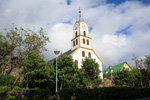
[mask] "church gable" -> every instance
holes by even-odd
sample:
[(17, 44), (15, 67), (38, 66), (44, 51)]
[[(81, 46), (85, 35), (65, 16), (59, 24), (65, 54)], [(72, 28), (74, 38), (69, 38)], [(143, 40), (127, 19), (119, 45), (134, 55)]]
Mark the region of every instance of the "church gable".
[[(72, 51), (71, 57), (72, 55), (73, 59), (78, 61), (79, 63), (79, 65), (77, 66), (81, 66), (81, 64), (82, 60), (86, 58), (86, 57), (91, 58), (96, 60), (96, 62), (97, 62), (101, 65), (102, 65), (102, 61), (96, 54), (93, 49), (88, 49), (80, 47), (78, 48), (73, 52)], [(81, 68), (82, 67), (80, 67), (80, 68)]]

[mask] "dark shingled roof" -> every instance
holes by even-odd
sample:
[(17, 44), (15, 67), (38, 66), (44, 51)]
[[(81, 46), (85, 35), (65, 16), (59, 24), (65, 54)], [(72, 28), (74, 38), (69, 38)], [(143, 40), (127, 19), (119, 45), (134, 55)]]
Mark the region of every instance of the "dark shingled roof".
[(71, 49), (69, 50), (62, 54), (69, 56), (67, 55), (69, 55), (73, 53), (76, 49), (72, 50)]
[[(62, 54), (57, 57), (60, 57), (62, 55), (67, 55), (68, 56), (74, 52), (77, 48), (73, 50), (71, 50), (71, 49)], [(46, 63), (50, 64), (54, 62), (53, 61), (56, 59), (54, 58)]]

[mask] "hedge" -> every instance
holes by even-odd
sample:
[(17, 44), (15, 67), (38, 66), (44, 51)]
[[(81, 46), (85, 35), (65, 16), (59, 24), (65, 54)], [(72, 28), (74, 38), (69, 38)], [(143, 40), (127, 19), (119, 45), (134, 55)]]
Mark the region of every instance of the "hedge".
[(62, 100), (115, 100), (130, 99), (135, 98), (146, 97), (150, 96), (150, 88), (140, 88), (124, 87), (102, 87), (102, 88), (86, 89), (86, 88), (70, 89), (61, 89), (63, 90), (59, 91), (59, 95), (61, 99)]
[(12, 88), (13, 87), (4, 86), (0, 86), (0, 100), (47, 100), (50, 95), (48, 94), (50, 94), (49, 89), (45, 89), (33, 88), (28, 89), (24, 88), (19, 88), (21, 87), (16, 86)]

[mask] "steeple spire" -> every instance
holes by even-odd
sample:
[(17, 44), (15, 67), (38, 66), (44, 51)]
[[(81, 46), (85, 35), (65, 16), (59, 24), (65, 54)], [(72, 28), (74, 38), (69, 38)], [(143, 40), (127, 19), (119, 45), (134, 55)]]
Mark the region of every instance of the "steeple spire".
[(81, 20), (81, 11), (79, 6), (79, 23)]

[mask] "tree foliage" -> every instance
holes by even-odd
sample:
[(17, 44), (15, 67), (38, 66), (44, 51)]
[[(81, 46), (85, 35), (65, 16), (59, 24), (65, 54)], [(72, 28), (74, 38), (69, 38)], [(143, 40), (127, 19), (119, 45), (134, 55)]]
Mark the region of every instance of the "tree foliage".
[(86, 83), (87, 88), (90, 84), (94, 85), (96, 85), (100, 84), (101, 80), (99, 76), (99, 75), (101, 71), (99, 69), (99, 65), (94, 59), (88, 58), (84, 58), (86, 59), (82, 60), (82, 69), (81, 69), (83, 73), (87, 79), (87, 83), (86, 81), (87, 85)]
[[(59, 84), (58, 84), (61, 90), (62, 88), (66, 88), (77, 87), (75, 86), (80, 85), (81, 78), (79, 77), (83, 77), (79, 75), (81, 75), (81, 72), (73, 62), (73, 60), (71, 56), (61, 55), (58, 59), (58, 80)], [(56, 66), (56, 59), (54, 62), (54, 66)]]
[(18, 28), (18, 27), (14, 25), (11, 29), (11, 30), (7, 32), (6, 38), (9, 42), (9, 44), (13, 45), (13, 49), (12, 51), (13, 55), (19, 56), (20, 57), (24, 57), (25, 54), (29, 51), (33, 51), (39, 53), (40, 53), (44, 50), (48, 50), (45, 48), (45, 44), (46, 46), (47, 42), (50, 42), (49, 37), (45, 36), (47, 35), (46, 30), (45, 32), (43, 28), (40, 28), (38, 31), (34, 26), (33, 29), (25, 29), (22, 27)]
[(7, 74), (0, 74), (0, 86), (6, 86), (13, 87), (14, 86), (14, 82), (16, 78), (14, 76)]
[(131, 71), (124, 69), (123, 70), (116, 72), (113, 78), (113, 83), (118, 86), (124, 86), (133, 87), (140, 86), (140, 81), (141, 75), (137, 69), (134, 69)]
[[(7, 31), (5, 28), (6, 32), (6, 36), (4, 36), (0, 34), (0, 68), (2, 65), (6, 66), (5, 60), (6, 62), (8, 59), (10, 65), (8, 69), (9, 69), (8, 73), (10, 73), (13, 68), (12, 65), (13, 60), (16, 56), (19, 60), (20, 59), (18, 63), (17, 63), (20, 67), (21, 65), (21, 61), (27, 57), (28, 56), (28, 52), (30, 51), (38, 53), (42, 53), (43, 51), (48, 50), (44, 47), (46, 46), (49, 41), (50, 43), (49, 37), (47, 37), (47, 33), (46, 32), (43, 28), (37, 29), (33, 27), (33, 29), (25, 29), (22, 27), (18, 27), (14, 25), (13, 26), (10, 31)], [(7, 55), (7, 59), (6, 57)]]
[(12, 45), (9, 44), (7, 38), (6, 40), (6, 36), (5, 38), (0, 32), (0, 66), (2, 66), (6, 61), (6, 56), (9, 55), (10, 52), (12, 48)]
[(45, 72), (46, 72), (46, 63), (44, 59), (43, 59), (41, 55), (34, 52), (28, 52), (28, 56), (27, 57), (22, 63), (23, 68), (22, 69), (23, 79), (24, 77), (23, 81), (26, 88), (34, 88), (36, 87), (45, 88), (48, 86), (47, 82), (48, 76)]
[(135, 64), (135, 68), (139, 70), (142, 75), (141, 82), (142, 80), (143, 86), (148, 87), (149, 86), (150, 88), (150, 55), (145, 55), (145, 57), (141, 58), (134, 57), (133, 59)]

